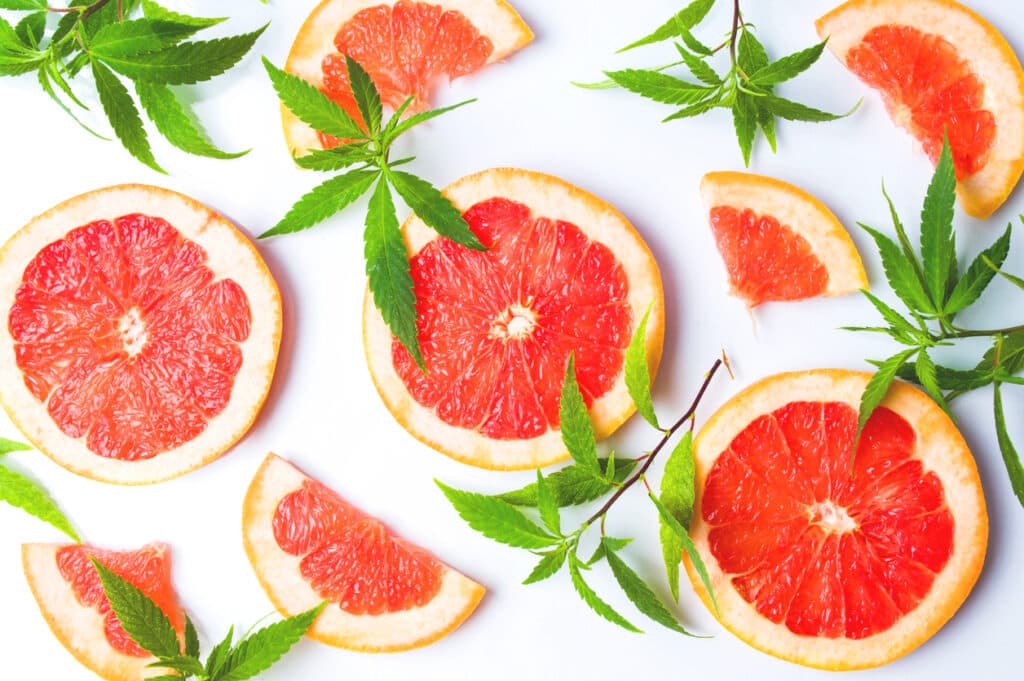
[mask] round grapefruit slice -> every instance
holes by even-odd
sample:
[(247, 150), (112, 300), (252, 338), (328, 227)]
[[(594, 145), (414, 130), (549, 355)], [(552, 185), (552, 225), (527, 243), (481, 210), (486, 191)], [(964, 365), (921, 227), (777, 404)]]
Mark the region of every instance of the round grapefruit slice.
[(816, 24), (820, 36), (829, 38), (828, 46), (838, 58), (867, 84), (880, 91), (893, 118), (919, 140), (934, 163), (939, 159), (944, 129), (949, 138), (958, 180), (958, 192), (965, 211), (979, 218), (987, 218), (1007, 199), (1024, 170), (1024, 70), (1010, 45), (1000, 33), (982, 17), (954, 0), (851, 0), (819, 19)]
[(869, 287), (861, 259), (851, 238), (834, 214), (820, 201), (802, 189), (774, 178), (739, 172), (711, 172), (702, 177), (701, 192), (710, 214), (710, 223), (718, 249), (725, 263), (733, 294), (742, 299), (752, 308), (766, 302), (799, 300), (814, 296), (835, 296), (848, 294)]
[[(358, 121), (362, 120), (348, 81), (344, 55), (352, 57), (366, 69), (380, 92), (383, 103), (395, 109), (411, 96), (415, 97), (409, 112), (429, 108), (431, 90), (440, 79), (454, 80), (504, 58), (531, 42), (533, 34), (513, 8), (503, 0), (323, 0), (301, 27), (286, 62), (285, 70), (316, 85)], [(283, 107), (282, 112), (286, 141), (295, 155), (309, 149), (335, 146), (338, 140), (314, 131)]]
[(472, 251), (438, 235), (413, 214), (403, 225), (417, 301), (419, 339), (427, 370), (425, 375), (388, 329), (368, 293), (364, 305), (364, 345), (371, 374), (383, 400), (396, 419), (415, 437), (457, 460), (490, 469), (533, 469), (568, 457), (559, 432), (559, 401), (568, 358), (573, 353), (578, 381), (599, 439), (611, 434), (635, 411), (623, 377), (624, 353), (635, 330), (650, 305), (646, 344), (648, 362), (654, 373), (661, 355), (664, 323), (662, 286), (657, 264), (639, 234), (616, 209), (596, 197), (555, 177), (518, 169), (491, 169), (459, 179), (445, 190), (488, 251)]
[(394, 535), (379, 521), (356, 509), (327, 487), (303, 474), (289, 463), (272, 454), (265, 459), (250, 486), (244, 502), (243, 533), (245, 548), (259, 581), (278, 610), (286, 616), (296, 615), (326, 600), (328, 604), (307, 635), (332, 646), (368, 652), (385, 652), (405, 650), (428, 645), (454, 630), (472, 613), (484, 594), (484, 588), (437, 560), (427, 551)]
[[(760, 381), (730, 400), (705, 425), (695, 443), (697, 496), (691, 535), (708, 569), (723, 625), (747, 643), (772, 655), (808, 666), (837, 670), (880, 666), (915, 649), (936, 632), (963, 603), (981, 571), (987, 544), (988, 519), (974, 458), (951, 420), (924, 393), (898, 381), (866, 424), (852, 459), (860, 398), (871, 374), (841, 370), (818, 370), (777, 375)], [(707, 605), (710, 599), (689, 562), (690, 579)]]
[(173, 477), (208, 463), (236, 442), (252, 424), (271, 384), (281, 332), (281, 303), (277, 286), (254, 246), (228, 220), (186, 196), (152, 186), (124, 185), (93, 191), (69, 200), (34, 218), (0, 249), (0, 308), (7, 319), (0, 336), (0, 396), (10, 417), (35, 446), (66, 468), (94, 479), (125, 484), (143, 484)]
[(81, 545), (27, 544), (22, 546), (23, 566), (27, 579), (45, 620), (57, 638), (79, 662), (103, 678), (112, 681), (134, 681), (167, 673), (167, 669), (147, 668), (156, 659), (138, 646), (122, 628), (103, 591), (99, 576), (89, 558), (94, 558), (141, 590), (159, 606), (179, 633), (184, 630), (184, 622), (170, 578), (170, 549), (162, 544), (152, 544), (135, 551), (109, 551)]

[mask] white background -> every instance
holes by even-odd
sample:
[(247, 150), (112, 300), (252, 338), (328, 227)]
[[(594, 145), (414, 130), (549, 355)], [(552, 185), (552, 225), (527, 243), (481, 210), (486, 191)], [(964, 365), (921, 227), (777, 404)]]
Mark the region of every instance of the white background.
[[(79, 478), (32, 451), (10, 457), (47, 485), (90, 543), (128, 548), (159, 539), (173, 545), (176, 588), (208, 646), (234, 624), (244, 629), (272, 609), (244, 557), (239, 526), (243, 492), (266, 452), (275, 450), (488, 588), (487, 598), (462, 628), (429, 648), (398, 654), (362, 655), (303, 640), (266, 679), (551, 679), (582, 678), (807, 679), (827, 676), (760, 654), (723, 631), (685, 585), (679, 611), (691, 630), (713, 635), (709, 640), (686, 639), (645, 620), (629, 606), (604, 568), (593, 573), (593, 586), (648, 632), (635, 636), (601, 620), (578, 599), (564, 574), (536, 586), (519, 585), (532, 566), (531, 555), (490, 542), (464, 525), (431, 481), (434, 477), (463, 488), (493, 492), (521, 485), (533, 474), (494, 474), (458, 464), (416, 442), (393, 421), (374, 391), (362, 357), (361, 314), (363, 287), (362, 202), (313, 230), (258, 244), (282, 288), (287, 321), (274, 389), (252, 432), (224, 458), (183, 478), (150, 487), (121, 488)], [(509, 165), (553, 173), (594, 192), (622, 210), (644, 235), (661, 265), (667, 297), (666, 346), (654, 398), (664, 421), (683, 411), (705, 370), (724, 347), (733, 361), (737, 380), (716, 380), (697, 421), (754, 379), (784, 370), (823, 367), (867, 368), (865, 357), (881, 358), (895, 349), (890, 341), (836, 330), (842, 324), (874, 324), (877, 318), (861, 296), (766, 306), (750, 316), (742, 303), (730, 297), (697, 191), (701, 175), (710, 170), (743, 169), (729, 114), (720, 110), (699, 119), (660, 124), (671, 109), (621, 92), (576, 90), (568, 81), (601, 78), (600, 69), (665, 63), (674, 57), (667, 44), (616, 57), (613, 50), (656, 27), (681, 3), (672, 0), (516, 0), (517, 7), (538, 36), (527, 50), (437, 93), (439, 105), (478, 96), (479, 102), (416, 130), (404, 144), (420, 157), (410, 168), (441, 185), (486, 167)], [(89, 137), (42, 95), (31, 77), (0, 80), (0, 236), (5, 238), (34, 216), (67, 197), (112, 183), (149, 182), (185, 192), (225, 213), (252, 236), (268, 229), (319, 177), (292, 167), (280, 132), (277, 102), (257, 56), (262, 52), (280, 65), (301, 22), (317, 0), (201, 2), (167, 2), (175, 8), (234, 17), (224, 30), (236, 32), (273, 21), (253, 53), (230, 74), (188, 91), (215, 141), (227, 149), (252, 148), (250, 155), (232, 162), (191, 158), (156, 139), (156, 156), (172, 174), (162, 177), (134, 161), (120, 146)], [(853, 225), (859, 220), (892, 233), (879, 185), (883, 175), (906, 222), (914, 227), (931, 168), (916, 142), (890, 122), (880, 101), (828, 53), (807, 74), (781, 88), (781, 94), (833, 111), (846, 111), (863, 95), (865, 104), (850, 118), (829, 124), (781, 123), (778, 156), (758, 142), (750, 169), (799, 184), (825, 201), (852, 231), (878, 295), (893, 300), (867, 236)], [(882, 669), (852, 674), (865, 679), (1015, 678), (1023, 606), (1024, 512), (1013, 498), (993, 434), (990, 390), (957, 401), (955, 411), (979, 464), (992, 522), (988, 559), (978, 585), (954, 619), (920, 650)], [(6, 506), (0, 520), (0, 561), (2, 678), (93, 679), (51, 636), (23, 580), (19, 543), (62, 540), (48, 527)], [(774, 58), (816, 42), (813, 20), (836, 4), (831, 0), (746, 1), (747, 13)], [(663, 585), (654, 511), (638, 492), (620, 502), (609, 519), (609, 533), (638, 538), (625, 553), (642, 574)], [(972, 257), (1024, 209), (1021, 190), (984, 224), (957, 212), (958, 243)], [(996, 281), (984, 308), (964, 314), (965, 325), (1019, 324), (1022, 293)], [(1024, 49), (1024, 21), (1016, 2), (973, 0), (969, 3), (1002, 30), (1020, 54)], [(657, 435), (637, 417), (609, 440), (618, 452), (635, 455), (654, 444)], [(731, 4), (722, 0), (697, 34), (710, 43), (728, 28)], [(1024, 395), (1007, 389), (1010, 429), (1024, 443)], [(1024, 246), (1017, 235), (1007, 269), (1024, 272)], [(1, 418), (0, 436), (19, 437), (10, 422)]]

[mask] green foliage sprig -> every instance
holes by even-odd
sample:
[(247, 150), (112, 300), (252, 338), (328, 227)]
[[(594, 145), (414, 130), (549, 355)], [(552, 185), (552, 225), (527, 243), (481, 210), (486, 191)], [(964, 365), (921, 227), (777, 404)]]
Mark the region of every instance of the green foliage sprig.
[[(89, 110), (73, 86), (84, 72), (90, 72), (104, 113), (116, 137), (135, 158), (155, 170), (165, 172), (155, 159), (136, 100), (162, 137), (189, 154), (224, 159), (241, 156), (248, 152), (225, 152), (211, 143), (186, 106), (181, 102), (172, 87), (209, 80), (232, 67), (247, 53), (266, 27), (245, 34), (202, 41), (186, 41), (194, 35), (227, 19), (194, 17), (171, 11), (150, 0), (74, 0), (65, 8), (48, 7), (47, 0), (0, 0), (0, 9), (26, 12), (14, 26), (0, 16), (0, 76), (16, 76), (34, 72), (43, 91), (87, 131), (106, 140), (74, 113)], [(48, 31), (47, 15), (55, 12), (63, 15), (52, 31)], [(134, 84), (135, 99), (124, 84), (125, 79)]]
[[(947, 138), (924, 200), (921, 216), (919, 249), (915, 250), (883, 185), (897, 240), (861, 223), (877, 245), (887, 281), (908, 312), (904, 315), (867, 291), (863, 293), (881, 315), (886, 325), (873, 327), (843, 327), (848, 330), (886, 334), (905, 348), (882, 361), (872, 361), (878, 368), (860, 400), (858, 435), (897, 377), (917, 383), (951, 416), (950, 402), (965, 393), (992, 385), (994, 416), (997, 438), (1014, 493), (1024, 506), (1024, 465), (1008, 433), (1002, 400), (1002, 384), (1024, 384), (1024, 378), (1017, 376), (1024, 367), (1024, 325), (982, 330), (964, 328), (956, 323), (957, 314), (978, 302), (997, 273), (1024, 290), (1024, 280), (1000, 270), (1009, 253), (1012, 225), (1008, 225), (1003, 234), (960, 272), (953, 224), (956, 180), (952, 155)], [(974, 366), (963, 368), (949, 367), (935, 362), (934, 350), (970, 338), (988, 338), (991, 344)]]
[[(599, 457), (592, 424), (577, 383), (573, 357), (568, 362), (559, 410), (562, 439), (575, 463), (545, 477), (538, 469), (536, 482), (517, 490), (491, 496), (455, 489), (437, 481), (440, 488), (466, 523), (486, 537), (513, 547), (526, 549), (539, 556), (539, 561), (524, 581), (525, 585), (550, 578), (566, 567), (574, 590), (590, 608), (607, 620), (635, 633), (642, 631), (604, 601), (587, 582), (584, 575), (604, 560), (618, 584), (638, 611), (657, 623), (679, 633), (692, 636), (654, 590), (624, 559), (621, 552), (633, 540), (611, 536), (605, 533), (606, 516), (623, 494), (637, 483), (643, 484), (657, 514), (667, 579), (674, 600), (679, 598), (679, 564), (685, 551), (714, 603), (714, 597), (707, 570), (689, 535), (688, 528), (694, 504), (693, 415), (723, 360), (714, 362), (688, 410), (666, 430), (660, 427), (651, 404), (650, 381), (645, 351), (646, 315), (627, 349), (625, 364), (626, 385), (641, 415), (663, 435), (650, 452), (636, 458)], [(573, 531), (563, 529), (560, 508), (591, 502), (610, 494), (606, 501)], [(666, 460), (658, 494), (654, 492), (646, 475), (662, 449), (688, 424)], [(581, 545), (589, 529), (600, 527), (596, 550), (588, 558), (580, 555)], [(523, 508), (532, 508), (536, 513), (525, 513)]]
[[(598, 89), (621, 87), (654, 101), (682, 107), (665, 118), (663, 122), (699, 116), (717, 108), (731, 109), (736, 135), (745, 163), (749, 166), (752, 147), (759, 130), (763, 133), (774, 153), (777, 147), (776, 119), (816, 122), (832, 121), (850, 114), (857, 106), (845, 114), (833, 114), (775, 95), (775, 86), (804, 72), (818, 60), (825, 46), (823, 42), (771, 62), (765, 48), (752, 32), (752, 26), (743, 20), (738, 0), (734, 0), (732, 26), (728, 38), (713, 48), (697, 40), (692, 31), (706, 16), (714, 4), (714, 0), (695, 0), (674, 15), (650, 34), (620, 49), (619, 53), (643, 46), (672, 40), (680, 59), (652, 69), (627, 69), (604, 72), (608, 80), (592, 83), (574, 83), (579, 87)], [(723, 76), (709, 64), (711, 58), (727, 48), (730, 66)], [(682, 79), (664, 72), (676, 66), (684, 66), (697, 82)]]
[(368, 205), (364, 230), (366, 272), (374, 302), (388, 326), (423, 369), (424, 363), (417, 336), (415, 295), (405, 244), (391, 191), (395, 191), (422, 221), (443, 236), (472, 249), (483, 250), (483, 246), (453, 203), (428, 181), (397, 168), (412, 161), (415, 157), (391, 160), (391, 147), (400, 136), (419, 124), (474, 101), (469, 100), (447, 107), (420, 112), (403, 119), (403, 114), (414, 98), (408, 97), (385, 124), (380, 92), (366, 71), (354, 60), (346, 55), (348, 76), (363, 124), (311, 84), (278, 68), (264, 58), (264, 65), (281, 100), (298, 118), (315, 129), (343, 140), (339, 146), (329, 149), (314, 149), (294, 160), (303, 168), (325, 172), (346, 171), (322, 183), (303, 196), (273, 228), (262, 234), (261, 238), (295, 232), (309, 228), (338, 213), (373, 188)]
[(269, 625), (245, 636), (235, 643), (233, 626), (222, 641), (213, 647), (203, 664), (198, 635), (192, 621), (186, 615), (183, 645), (165, 613), (145, 593), (92, 557), (92, 562), (99, 575), (107, 598), (122, 627), (135, 643), (158, 659), (148, 667), (167, 670), (172, 673), (151, 677), (149, 681), (165, 681), (193, 679), (200, 681), (241, 681), (257, 676), (271, 667), (303, 637), (326, 605), (322, 603), (310, 610)]
[(81, 541), (74, 527), (45, 488), (39, 483), (6, 464), (6, 454), (17, 451), (27, 451), (31, 449), (28, 445), (0, 437), (0, 500), (21, 509), (27, 513), (51, 525), (66, 535), (77, 543)]

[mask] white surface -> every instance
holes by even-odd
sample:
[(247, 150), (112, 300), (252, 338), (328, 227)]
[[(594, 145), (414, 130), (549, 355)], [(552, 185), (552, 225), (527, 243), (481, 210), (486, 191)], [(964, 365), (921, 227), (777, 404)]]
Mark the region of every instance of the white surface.
[[(679, 608), (691, 629), (715, 636), (709, 640), (685, 639), (644, 620), (625, 601), (604, 568), (593, 573), (593, 586), (649, 633), (635, 636), (598, 619), (574, 594), (565, 574), (533, 587), (519, 584), (533, 565), (528, 553), (494, 544), (466, 527), (431, 482), (434, 477), (470, 490), (501, 490), (525, 483), (530, 474), (494, 474), (457, 464), (417, 443), (393, 422), (372, 388), (363, 360), (360, 327), (363, 281), (361, 205), (319, 227), (259, 245), (282, 286), (287, 321), (277, 379), (263, 414), (247, 438), (223, 459), (182, 479), (143, 488), (120, 488), (77, 478), (34, 452), (10, 456), (49, 487), (89, 542), (116, 548), (162, 539), (174, 545), (174, 581), (207, 646), (234, 623), (243, 629), (272, 609), (243, 556), (239, 523), (243, 491), (268, 449), (273, 449), (489, 588), (489, 595), (463, 628), (429, 648), (402, 654), (366, 655), (303, 641), (265, 679), (554, 679), (579, 678), (810, 679), (828, 675), (765, 657), (724, 632), (685, 586)], [(710, 169), (743, 169), (728, 113), (662, 125), (658, 121), (672, 109), (622, 93), (575, 90), (567, 81), (600, 78), (600, 68), (668, 62), (671, 48), (655, 47), (616, 57), (613, 50), (658, 25), (679, 3), (674, 0), (647, 2), (517, 0), (516, 5), (538, 36), (535, 43), (511, 59), (440, 92), (439, 104), (477, 96), (481, 101), (419, 129), (406, 144), (421, 157), (411, 168), (441, 185), (489, 165), (515, 165), (556, 174), (609, 200), (635, 222), (661, 263), (668, 298), (665, 358), (655, 386), (656, 405), (665, 420), (684, 409), (703, 372), (723, 347), (729, 351), (738, 380), (717, 380), (698, 416), (702, 417), (747, 383), (777, 371), (827, 366), (865, 369), (864, 356), (881, 357), (894, 349), (886, 340), (836, 330), (842, 324), (877, 322), (869, 304), (859, 296), (764, 307), (751, 318), (741, 303), (729, 297), (698, 193), (699, 178)], [(141, 166), (116, 145), (89, 137), (40, 93), (31, 78), (2, 79), (0, 237), (11, 234), (33, 216), (73, 193), (129, 180), (162, 184), (210, 203), (254, 235), (269, 228), (318, 177), (292, 168), (280, 136), (277, 103), (256, 54), (282, 62), (295, 31), (316, 0), (271, 3), (217, 2), (216, 11), (235, 17), (227, 31), (273, 22), (254, 53), (234, 72), (198, 89), (198, 111), (217, 142), (229, 149), (252, 146), (252, 154), (237, 161), (196, 160), (156, 142), (157, 157), (173, 174), (165, 178)], [(846, 110), (863, 94), (866, 102), (850, 119), (828, 124), (781, 123), (779, 155), (758, 142), (751, 169), (794, 182), (822, 198), (848, 226), (858, 220), (891, 231), (879, 186), (883, 175), (907, 224), (914, 225), (931, 169), (918, 144), (890, 123), (881, 103), (827, 53), (812, 70), (780, 92), (832, 111)], [(986, 570), (966, 605), (936, 637), (912, 655), (878, 670), (852, 674), (867, 679), (1017, 678), (1016, 649), (1024, 597), (1019, 575), (1024, 559), (1024, 512), (1013, 499), (991, 425), (991, 392), (985, 389), (955, 404), (962, 428), (977, 456), (992, 518)], [(7, 507), (0, 521), (0, 583), (5, 597), (0, 632), (4, 679), (93, 679), (51, 637), (22, 578), (19, 543), (61, 539), (53, 530)], [(815, 42), (812, 20), (836, 4), (830, 1), (745, 2), (774, 58)], [(662, 579), (654, 511), (638, 492), (619, 503), (609, 520), (609, 533), (638, 537), (626, 554), (645, 576)], [(1020, 189), (987, 224), (956, 214), (960, 247), (973, 255), (1024, 209), (1024, 193)], [(999, 26), (1019, 52), (1024, 51), (1024, 21), (1015, 2), (972, 0), (969, 4)], [(972, 326), (1018, 321), (1020, 292), (997, 281), (991, 294), (1004, 302), (963, 316)], [(636, 453), (654, 443), (654, 433), (636, 417), (610, 441), (618, 452)], [(852, 235), (866, 255), (870, 279), (884, 299), (893, 300), (863, 231)], [(1006, 390), (1011, 431), (1024, 438), (1024, 393)], [(721, 1), (699, 34), (709, 40), (729, 23), (728, 4)], [(1024, 246), (1017, 237), (1007, 269), (1024, 272)], [(195, 1), (168, 4), (198, 11), (212, 4)], [(0, 435), (19, 436), (4, 418)]]

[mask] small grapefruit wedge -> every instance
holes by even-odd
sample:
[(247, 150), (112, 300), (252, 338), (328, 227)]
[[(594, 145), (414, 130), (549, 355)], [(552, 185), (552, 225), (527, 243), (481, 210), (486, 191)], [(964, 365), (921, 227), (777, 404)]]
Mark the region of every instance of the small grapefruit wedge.
[(237, 441), (252, 424), (268, 392), (274, 371), (281, 332), (281, 299), (275, 282), (253, 244), (223, 217), (182, 194), (146, 185), (123, 185), (93, 191), (63, 202), (22, 227), (0, 250), (0, 307), (7, 321), (0, 333), (0, 397), (11, 419), (37, 448), (71, 471), (99, 480), (124, 484), (149, 483), (177, 476), (211, 461)]
[(828, 47), (852, 71), (873, 88), (879, 90), (894, 120), (918, 139), (933, 162), (937, 162), (942, 147), (943, 131), (948, 133), (958, 180), (958, 193), (967, 214), (986, 219), (1007, 199), (1024, 170), (1024, 69), (1005, 37), (982, 17), (954, 0), (850, 0), (816, 21), (819, 35), (829, 38)]
[(646, 344), (648, 362), (654, 373), (661, 355), (664, 325), (663, 292), (658, 265), (637, 231), (617, 210), (600, 199), (555, 177), (508, 168), (487, 170), (456, 181), (444, 190), (488, 251), (472, 251), (438, 235), (413, 214), (403, 225), (417, 301), (419, 339), (427, 370), (425, 375), (384, 323), (368, 292), (364, 306), (364, 344), (371, 375), (388, 409), (409, 432), (422, 441), (457, 460), (489, 469), (522, 469), (539, 467), (568, 458), (559, 429), (559, 403), (568, 357), (574, 355), (577, 377), (599, 439), (612, 433), (635, 411), (623, 377), (624, 353), (637, 326), (650, 305)]
[[(323, 0), (301, 27), (286, 62), (285, 70), (314, 84), (352, 115), (359, 122), (361, 118), (348, 79), (344, 56), (349, 55), (366, 69), (380, 92), (384, 104), (395, 109), (411, 96), (415, 97), (409, 112), (429, 108), (431, 91), (442, 78), (453, 80), (504, 58), (531, 42), (533, 34), (513, 8), (504, 0)], [(334, 146), (338, 141), (313, 130), (283, 107), (282, 112), (286, 140), (293, 153), (301, 153), (308, 149)]]
[(711, 228), (728, 273), (732, 293), (746, 302), (752, 308), (766, 302), (799, 300), (814, 296), (840, 296), (869, 287), (861, 259), (849, 235), (837, 218), (822, 202), (798, 187), (770, 177), (740, 172), (713, 172), (705, 175), (701, 183), (701, 192), (709, 213)]
[(444, 564), (423, 549), (395, 536), (380, 522), (355, 508), (326, 486), (310, 478), (284, 460), (272, 454), (266, 458), (248, 489), (244, 504), (243, 535), (246, 552), (258, 578), (276, 608), (285, 616), (293, 616), (326, 600), (328, 604), (308, 633), (310, 637), (336, 647), (369, 652), (399, 651), (428, 645), (454, 630), (473, 612), (484, 594), (484, 588)]
[[(880, 666), (913, 650), (934, 634), (963, 603), (981, 572), (989, 531), (985, 503), (974, 459), (953, 423), (929, 397), (910, 385), (897, 381), (867, 423), (852, 459), (859, 401), (871, 374), (841, 370), (818, 370), (777, 375), (760, 381), (731, 399), (708, 421), (695, 442), (697, 497), (690, 533), (708, 569), (723, 625), (747, 643), (771, 655), (812, 667), (841, 670)], [(710, 608), (710, 600), (691, 564), (686, 565), (697, 592)]]
[(22, 546), (23, 566), (27, 579), (45, 620), (57, 638), (80, 663), (108, 681), (134, 681), (167, 673), (167, 670), (146, 667), (156, 659), (141, 648), (129, 637), (112, 611), (90, 557), (94, 558), (118, 575), (136, 586), (159, 606), (179, 633), (184, 630), (184, 621), (170, 578), (170, 550), (164, 544), (151, 544), (134, 551), (111, 551), (81, 545), (27, 544)]

